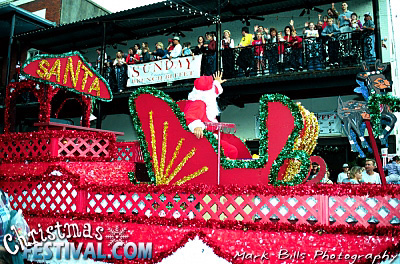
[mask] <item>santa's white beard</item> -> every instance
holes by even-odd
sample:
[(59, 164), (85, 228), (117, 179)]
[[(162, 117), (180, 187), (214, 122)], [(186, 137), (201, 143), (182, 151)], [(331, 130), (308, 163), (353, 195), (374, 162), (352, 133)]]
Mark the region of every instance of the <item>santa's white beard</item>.
[(217, 103), (216, 98), (219, 96), (216, 94), (214, 89), (211, 89), (206, 91), (198, 90), (194, 88), (189, 94), (188, 96), (188, 100), (194, 101), (199, 100), (203, 101), (206, 105), (206, 114), (208, 119), (213, 122), (217, 122), (216, 116), (220, 114), (220, 110)]

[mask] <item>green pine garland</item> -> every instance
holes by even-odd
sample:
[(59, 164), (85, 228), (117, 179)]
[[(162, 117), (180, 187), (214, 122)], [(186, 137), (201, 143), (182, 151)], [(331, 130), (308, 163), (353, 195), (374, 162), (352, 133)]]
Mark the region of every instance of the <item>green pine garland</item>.
[(369, 97), (368, 103), (369, 111), (370, 111), (371, 123), (373, 127), (374, 136), (376, 137), (380, 135), (382, 132), (381, 121), (382, 115), (381, 117), (380, 106), (381, 104), (389, 106), (391, 111), (394, 112), (400, 112), (400, 98), (391, 95), (385, 94), (386, 95), (380, 94), (374, 94)]

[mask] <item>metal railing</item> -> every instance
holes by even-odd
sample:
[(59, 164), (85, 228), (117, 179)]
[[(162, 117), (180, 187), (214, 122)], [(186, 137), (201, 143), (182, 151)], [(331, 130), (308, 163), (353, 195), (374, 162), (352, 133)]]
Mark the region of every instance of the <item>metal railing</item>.
[(360, 65), (362, 61), (375, 62), (375, 51), (373, 35), (368, 35), (362, 32), (354, 32), (352, 33), (343, 33), (337, 34), (331, 37), (307, 38), (303, 38), (300, 45), (293, 45), (285, 41), (272, 43), (268, 42), (262, 45), (244, 47), (231, 49), (221, 50), (220, 53), (222, 63), (221, 68), (225, 75), (224, 78), (231, 78), (247, 76), (271, 75), (297, 71), (308, 71), (321, 70), (335, 68), (342, 68)]

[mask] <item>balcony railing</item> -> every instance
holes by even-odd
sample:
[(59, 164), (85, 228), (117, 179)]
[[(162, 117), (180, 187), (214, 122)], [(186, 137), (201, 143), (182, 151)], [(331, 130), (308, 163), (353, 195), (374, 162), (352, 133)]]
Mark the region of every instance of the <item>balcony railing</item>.
[[(268, 43), (261, 45), (222, 50), (220, 54), (222, 58), (222, 70), (226, 78), (230, 78), (250, 76), (273, 75), (297, 71), (298, 72), (350, 67), (360, 65), (362, 61), (366, 61), (372, 64), (375, 60), (374, 40), (372, 36), (361, 32), (335, 34), (331, 37), (309, 38), (303, 38), (301, 43), (294, 45), (290, 43), (282, 41), (283, 42)], [(210, 65), (205, 66), (210, 68)]]

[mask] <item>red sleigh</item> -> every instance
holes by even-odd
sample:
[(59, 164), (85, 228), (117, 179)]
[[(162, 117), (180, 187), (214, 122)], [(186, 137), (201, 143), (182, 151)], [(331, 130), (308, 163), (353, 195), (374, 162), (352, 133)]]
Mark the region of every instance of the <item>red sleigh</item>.
[[(156, 184), (173, 184), (180, 185), (187, 182), (194, 184), (198, 183), (214, 185), (218, 183), (218, 143), (211, 132), (206, 132), (204, 138), (198, 140), (187, 128), (183, 113), (175, 102), (161, 91), (150, 88), (142, 88), (131, 95), (130, 102), (131, 112), (151, 181)], [(264, 95), (260, 101), (260, 159), (252, 159), (248, 150), (240, 140), (233, 135), (223, 135), (224, 139), (234, 142), (239, 150), (239, 160), (228, 160), (222, 154), (220, 170), (220, 184), (256, 185), (261, 184), (278, 184), (293, 185), (302, 183), (308, 174), (311, 153), (315, 146), (318, 133), (318, 127), (315, 117), (301, 106), (295, 103), (285, 96), (276, 94), (277, 95)]]

